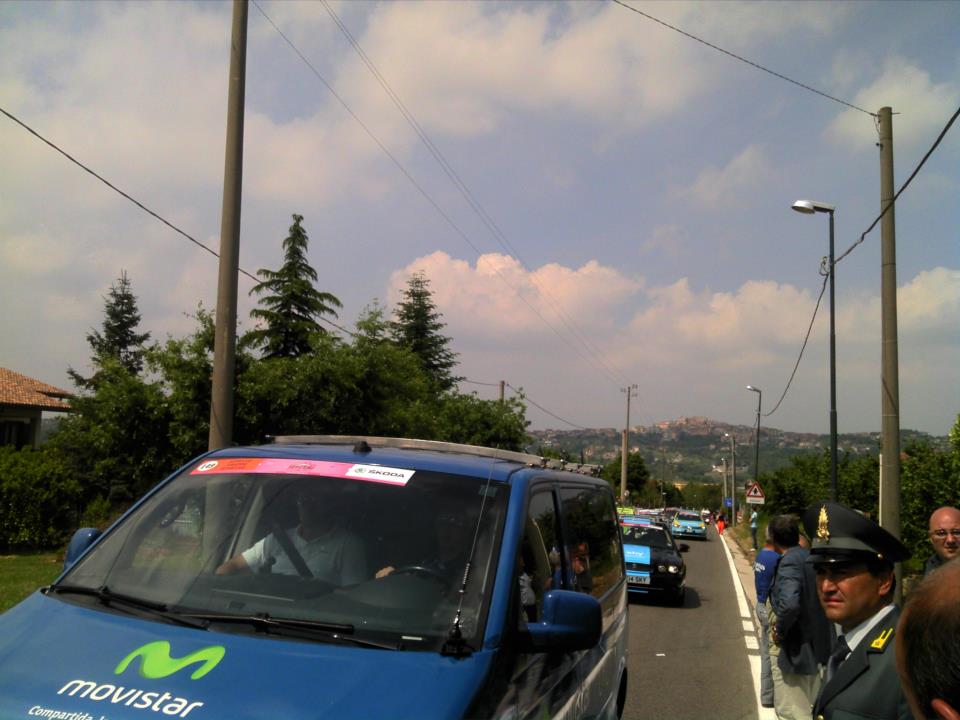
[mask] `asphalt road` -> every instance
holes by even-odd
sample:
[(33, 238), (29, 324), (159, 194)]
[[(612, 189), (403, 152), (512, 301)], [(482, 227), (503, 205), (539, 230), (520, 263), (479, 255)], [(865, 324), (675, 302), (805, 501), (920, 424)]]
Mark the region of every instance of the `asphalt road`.
[(748, 650), (744, 637), (752, 632), (744, 622), (732, 575), (722, 543), (712, 526), (707, 541), (689, 540), (690, 550), (683, 555), (687, 566), (687, 588), (684, 606), (678, 608), (649, 599), (631, 600), (630, 610), (629, 669), (628, 692), (623, 718), (627, 720), (734, 720), (742, 718), (758, 719), (758, 708)]

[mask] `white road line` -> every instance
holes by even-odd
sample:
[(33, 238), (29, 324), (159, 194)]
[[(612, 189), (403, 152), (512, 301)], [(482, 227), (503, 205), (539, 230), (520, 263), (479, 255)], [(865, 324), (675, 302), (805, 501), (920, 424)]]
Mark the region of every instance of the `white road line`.
[[(758, 649), (758, 645), (751, 612), (730, 550), (725, 540), (718, 536), (726, 556), (734, 587), (737, 595), (738, 605), (745, 634), (744, 638), (745, 644), (748, 650)], [(752, 682), (754, 687), (758, 719), (763, 720), (770, 720), (776, 717), (773, 709), (761, 707), (759, 680), (761, 671), (759, 653), (748, 652), (748, 661), (750, 665)], [(747, 627), (747, 620), (751, 621), (749, 631)]]

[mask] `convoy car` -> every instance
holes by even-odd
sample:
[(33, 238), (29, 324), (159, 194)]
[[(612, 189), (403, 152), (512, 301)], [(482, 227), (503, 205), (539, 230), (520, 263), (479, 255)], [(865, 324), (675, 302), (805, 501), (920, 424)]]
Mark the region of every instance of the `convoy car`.
[(443, 718), (620, 717), (627, 686), (627, 584), (613, 492), (605, 481), (531, 455), (430, 441), (315, 436), (277, 439), (271, 445), (222, 449), (196, 458), (155, 487), (105, 532), (81, 528), (68, 549), (64, 572), (52, 583), (0, 617), (0, 717), (105, 717), (111, 720), (149, 720), (167, 716), (193, 720), (287, 718)]
[(690, 537), (702, 540), (706, 540), (706, 526), (704, 521), (698, 513), (691, 511), (680, 511), (673, 517), (671, 525), (671, 531), (675, 537)]
[(688, 551), (689, 545), (677, 544), (669, 531), (661, 524), (645, 519), (621, 516), (620, 522), (626, 565), (628, 588), (630, 593), (663, 597), (678, 605), (684, 604), (686, 568), (681, 553)]

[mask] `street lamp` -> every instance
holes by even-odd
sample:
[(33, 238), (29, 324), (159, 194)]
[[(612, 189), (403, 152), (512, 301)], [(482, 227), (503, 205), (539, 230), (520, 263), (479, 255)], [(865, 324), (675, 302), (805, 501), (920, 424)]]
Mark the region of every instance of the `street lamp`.
[(736, 527), (736, 441), (734, 435), (730, 433), (723, 434), (730, 439), (731, 457), (732, 461), (731, 466), (731, 527)]
[(831, 500), (837, 501), (837, 421), (836, 398), (836, 352), (835, 329), (835, 273), (834, 250), (834, 206), (823, 203), (806, 200), (798, 200), (791, 207), (798, 212), (809, 214), (820, 212), (829, 213), (829, 252), (828, 267), (830, 286), (830, 436), (831, 455), (830, 460), (830, 482)]
[(759, 436), (761, 415), (762, 399), (762, 390), (748, 384), (745, 388), (758, 394), (758, 401), (756, 422), (755, 453), (755, 483), (758, 483), (759, 471)]

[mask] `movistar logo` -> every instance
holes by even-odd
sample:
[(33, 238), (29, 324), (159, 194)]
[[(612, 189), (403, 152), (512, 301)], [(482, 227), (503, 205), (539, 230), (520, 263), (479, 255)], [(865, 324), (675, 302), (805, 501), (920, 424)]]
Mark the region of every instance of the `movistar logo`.
[(170, 654), (170, 643), (166, 641), (155, 641), (139, 647), (124, 658), (118, 665), (114, 671), (116, 675), (122, 674), (135, 659), (141, 658), (139, 673), (141, 677), (152, 679), (165, 678), (190, 665), (200, 663), (200, 667), (196, 668), (190, 676), (194, 680), (201, 678), (215, 668), (225, 654), (225, 648), (221, 646), (210, 646), (200, 649), (181, 658), (172, 658)]

